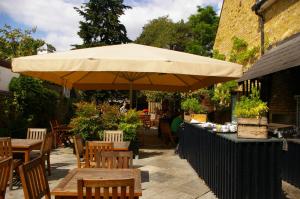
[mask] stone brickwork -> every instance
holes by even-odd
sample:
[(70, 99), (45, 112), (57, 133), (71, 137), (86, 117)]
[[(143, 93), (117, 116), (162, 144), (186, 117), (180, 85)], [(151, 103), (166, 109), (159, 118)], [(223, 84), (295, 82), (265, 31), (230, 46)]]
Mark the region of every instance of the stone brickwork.
[(251, 47), (260, 45), (259, 19), (257, 15), (251, 10), (252, 5), (255, 4), (255, 0), (224, 0), (217, 34), (214, 46), (214, 50), (219, 50), (220, 53), (224, 54), (228, 59), (232, 46), (232, 37), (236, 36), (248, 42)]
[(296, 125), (296, 102), (295, 95), (300, 94), (300, 88), (298, 84), (300, 72), (300, 68), (293, 68), (293, 69), (282, 71), (279, 73), (274, 73), (271, 77), (271, 83), (270, 87), (271, 95), (269, 96), (268, 105), (270, 110), (269, 115), (270, 122), (276, 123), (291, 124)]
[(299, 32), (300, 32), (300, 0), (278, 0), (269, 8), (264, 12), (265, 20), (265, 33), (266, 41), (267, 43), (269, 39), (270, 44), (274, 44), (287, 38)]
[[(225, 54), (227, 58), (232, 48), (232, 37), (236, 36), (243, 39), (248, 43), (250, 47), (260, 46), (260, 41), (259, 18), (250, 8), (255, 4), (256, 0), (224, 0), (224, 2), (221, 14), (219, 26), (214, 46), (214, 50), (219, 50), (220, 53)], [(265, 33), (265, 41), (266, 45), (270, 44), (274, 44), (300, 31), (300, 0), (278, 0), (263, 12), (265, 19), (265, 25), (264, 29)]]

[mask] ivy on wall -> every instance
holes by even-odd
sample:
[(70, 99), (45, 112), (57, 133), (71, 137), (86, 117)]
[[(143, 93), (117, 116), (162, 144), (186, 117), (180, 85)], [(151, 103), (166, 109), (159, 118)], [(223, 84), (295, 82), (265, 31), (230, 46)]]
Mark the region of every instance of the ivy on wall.
[[(232, 62), (240, 64), (246, 67), (253, 63), (257, 58), (257, 54), (259, 50), (259, 47), (254, 47), (250, 48), (247, 42), (244, 40), (235, 36), (232, 39), (233, 44), (229, 57), (229, 61)], [(231, 96), (231, 92), (237, 89), (238, 85), (236, 81), (231, 81), (223, 83), (217, 84), (214, 88), (213, 92), (212, 99), (215, 103), (217, 109), (225, 109), (230, 107)], [(226, 60), (226, 56), (225, 55), (220, 53), (218, 50), (214, 50), (213, 54), (213, 58), (221, 60)]]
[(229, 60), (231, 62), (237, 63), (242, 65), (245, 67), (253, 63), (257, 58), (257, 54), (259, 50), (259, 47), (254, 47), (250, 48), (247, 42), (244, 40), (235, 36), (232, 39), (233, 45), (230, 53)]

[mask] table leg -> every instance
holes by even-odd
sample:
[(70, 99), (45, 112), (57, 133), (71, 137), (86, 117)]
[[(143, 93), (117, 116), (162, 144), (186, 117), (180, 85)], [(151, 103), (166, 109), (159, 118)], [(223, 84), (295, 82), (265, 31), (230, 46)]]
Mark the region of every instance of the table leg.
[(25, 159), (25, 163), (29, 162), (30, 160), (30, 151), (25, 151), (24, 153)]

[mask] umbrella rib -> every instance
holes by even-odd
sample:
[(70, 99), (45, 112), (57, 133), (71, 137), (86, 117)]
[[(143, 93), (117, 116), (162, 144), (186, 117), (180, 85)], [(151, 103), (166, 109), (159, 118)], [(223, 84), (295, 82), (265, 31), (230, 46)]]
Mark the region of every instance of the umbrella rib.
[(73, 72), (70, 72), (62, 76), (59, 77), (62, 79), (63, 79), (68, 76), (74, 73), (76, 71), (71, 71)]
[(146, 76), (148, 79), (151, 85), (153, 85), (153, 83), (149, 76), (150, 75), (146, 75)]
[(88, 72), (79, 79), (73, 83), (78, 83), (79, 82), (83, 79), (92, 72), (90, 71)]
[(192, 75), (190, 75), (188, 76), (198, 81), (200, 81), (202, 80), (197, 77)]
[(189, 87), (190, 85), (180, 77), (178, 75), (174, 74), (175, 78), (176, 77), (187, 86)]
[(120, 72), (117, 72), (115, 77), (112, 83), (113, 84), (115, 84), (116, 80), (118, 77)]

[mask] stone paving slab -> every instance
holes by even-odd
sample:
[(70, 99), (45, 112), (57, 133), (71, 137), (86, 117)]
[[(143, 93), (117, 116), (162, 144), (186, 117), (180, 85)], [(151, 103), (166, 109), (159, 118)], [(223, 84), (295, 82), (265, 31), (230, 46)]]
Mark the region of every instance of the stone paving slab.
[[(216, 197), (210, 190), (202, 179), (198, 177), (197, 173), (193, 170), (187, 161), (178, 157), (174, 152), (174, 148), (167, 147), (155, 136), (148, 134), (146, 147), (140, 150), (139, 159), (133, 161), (135, 167), (141, 169), (142, 173), (142, 191), (143, 196), (139, 199), (216, 199)], [(64, 178), (71, 169), (76, 168), (76, 158), (71, 148), (60, 148), (55, 150), (51, 154), (51, 162), (52, 176), (48, 177), (49, 181), (50, 191), (58, 184), (60, 180)], [(300, 190), (292, 186), (287, 183), (283, 182), (283, 188), (286, 199), (300, 199)], [(15, 188), (11, 191), (7, 190), (6, 199), (19, 199), (24, 198), (22, 188)], [(161, 145), (164, 147), (157, 147)]]

